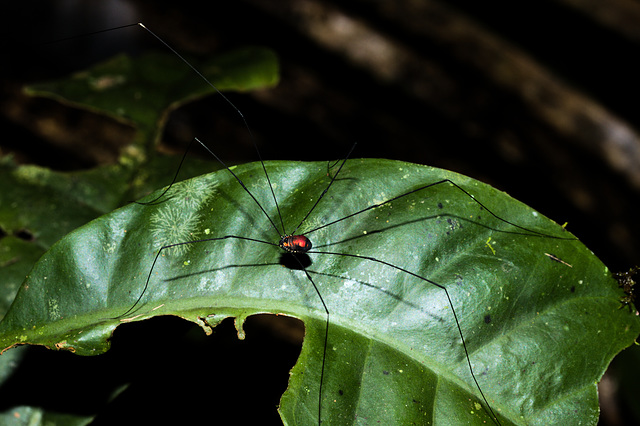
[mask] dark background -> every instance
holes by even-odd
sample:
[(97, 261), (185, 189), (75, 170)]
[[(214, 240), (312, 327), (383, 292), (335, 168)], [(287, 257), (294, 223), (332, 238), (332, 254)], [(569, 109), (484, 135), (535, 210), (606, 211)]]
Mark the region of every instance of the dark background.
[[(22, 84), (67, 74), (124, 50), (134, 53), (159, 45), (138, 27), (47, 45), (43, 43), (102, 29), (142, 21), (180, 51), (205, 55), (249, 44), (273, 48), (281, 60), (282, 82), (276, 89), (229, 97), (245, 114), (265, 159), (324, 160), (341, 158), (356, 141), (355, 157), (385, 157), (450, 169), (492, 184), (568, 227), (614, 271), (624, 271), (640, 262), (640, 226), (636, 220), (640, 182), (639, 93), (640, 2), (631, 0), (596, 2), (586, 0), (458, 1), (261, 1), (206, 2), (184, 1), (15, 2), (2, 15), (2, 93), (0, 101), (0, 153), (13, 153), (20, 162), (40, 164), (60, 170), (84, 169), (114, 161), (133, 133), (122, 125), (45, 101), (25, 99), (18, 91)], [(167, 129), (162, 149), (180, 152), (194, 135), (208, 141), (217, 153), (231, 164), (256, 160), (249, 136), (237, 114), (216, 96), (175, 112)]]

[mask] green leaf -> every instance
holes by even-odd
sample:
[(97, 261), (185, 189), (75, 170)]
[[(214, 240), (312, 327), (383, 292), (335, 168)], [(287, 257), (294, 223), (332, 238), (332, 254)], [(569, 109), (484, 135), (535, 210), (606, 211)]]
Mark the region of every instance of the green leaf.
[(0, 414), (0, 422), (6, 426), (21, 426), (26, 424), (31, 425), (55, 425), (59, 424), (69, 426), (83, 426), (91, 423), (92, 419), (90, 416), (73, 415), (48, 412), (42, 408), (26, 407), (15, 407), (5, 412)]
[[(51, 82), (31, 85), (25, 91), (31, 95), (51, 98), (64, 103), (100, 113), (135, 126), (137, 131), (134, 143), (144, 149), (158, 141), (170, 112), (187, 103), (217, 92), (214, 88), (206, 84), (174, 54), (153, 52), (134, 58), (124, 55), (119, 55), (87, 70), (76, 73), (73, 77)], [(189, 60), (199, 71), (221, 91), (244, 91), (275, 86), (279, 80), (279, 69), (276, 55), (269, 49), (257, 47), (246, 47), (203, 61)]]
[[(7, 235), (0, 239), (0, 318), (5, 314), (24, 278), (37, 260), (52, 244), (74, 229), (122, 205), (131, 199), (147, 193), (167, 179), (160, 171), (177, 166), (175, 158), (157, 156), (135, 170), (118, 165), (100, 167), (92, 170), (66, 173), (31, 165), (17, 167), (9, 158), (1, 159), (0, 167), (0, 230)], [(191, 160), (182, 174), (186, 176), (194, 176), (212, 168), (211, 163)]]
[[(308, 271), (330, 312), (329, 343), (323, 364), (326, 312), (305, 272), (281, 266), (278, 232), (226, 169), (174, 185), (166, 196), (154, 205), (131, 204), (90, 222), (55, 244), (33, 268), (0, 326), (0, 348), (35, 343), (87, 355), (105, 352), (112, 332), (122, 321), (137, 321), (159, 315), (175, 315), (197, 323), (207, 332), (225, 318), (235, 316), (240, 337), (246, 316), (267, 312), (301, 317), (307, 330), (303, 349), (279, 409), (289, 424), (317, 424), (319, 384), (324, 365), (321, 420), (330, 424), (365, 422), (395, 423), (490, 424), (491, 419), (471, 376), (452, 311), (456, 311), (477, 380), (502, 424), (596, 423), (598, 415), (596, 384), (614, 355), (631, 344), (640, 331), (639, 319), (620, 307), (621, 291), (605, 266), (585, 247), (561, 227), (495, 189), (466, 177), (434, 168), (385, 160), (349, 160), (325, 197), (296, 233), (306, 233), (313, 243)], [(266, 163), (288, 233), (298, 225), (329, 182), (326, 163)], [(280, 222), (259, 163), (233, 168), (278, 226)], [(353, 212), (448, 178), (507, 221), (498, 219), (455, 186), (446, 183), (424, 188), (384, 205), (335, 223)], [(327, 252), (371, 257), (422, 276), (425, 280), (371, 259), (334, 255)], [(158, 250), (166, 244), (199, 241), (162, 250), (151, 271)], [(125, 318), (114, 319), (130, 310), (151, 278), (140, 302)], [(452, 305), (443, 290), (432, 283), (446, 286)]]

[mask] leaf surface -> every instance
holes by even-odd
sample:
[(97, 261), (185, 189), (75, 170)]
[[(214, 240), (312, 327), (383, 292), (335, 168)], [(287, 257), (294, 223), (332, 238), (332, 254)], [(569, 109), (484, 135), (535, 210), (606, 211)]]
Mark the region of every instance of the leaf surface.
[[(408, 422), (446, 424), (483, 424), (492, 423), (470, 374), (453, 313), (457, 314), (476, 377), (502, 424), (596, 423), (598, 415), (596, 384), (613, 356), (633, 341), (640, 329), (639, 320), (619, 305), (622, 294), (606, 267), (585, 247), (561, 227), (499, 191), (466, 177), (434, 168), (386, 160), (349, 160), (325, 197), (297, 231), (313, 241), (307, 270), (331, 313), (322, 392), (322, 421), (332, 424)], [(54, 245), (33, 268), (0, 326), (0, 348), (28, 343), (69, 350), (86, 355), (107, 351), (109, 337), (122, 320), (135, 321), (159, 315), (175, 315), (199, 324), (207, 333), (224, 318), (235, 317), (240, 336), (245, 317), (265, 311), (302, 318), (307, 330), (302, 352), (279, 408), (287, 424), (317, 424), (326, 317), (321, 301), (304, 271), (283, 267), (282, 250), (277, 247), (280, 234), (230, 174), (225, 170), (175, 184), (161, 201), (153, 205), (130, 204), (84, 225)], [(299, 224), (329, 182), (326, 163), (268, 162), (267, 167), (288, 233)], [(280, 222), (259, 163), (234, 168), (278, 227)], [(341, 221), (333, 221), (411, 191), (415, 192)], [(450, 183), (425, 186), (449, 178), (489, 208), (490, 212)], [(125, 318), (113, 319), (130, 310), (150, 279), (140, 303)], [(151, 271), (158, 250), (165, 245), (198, 240), (163, 250)]]

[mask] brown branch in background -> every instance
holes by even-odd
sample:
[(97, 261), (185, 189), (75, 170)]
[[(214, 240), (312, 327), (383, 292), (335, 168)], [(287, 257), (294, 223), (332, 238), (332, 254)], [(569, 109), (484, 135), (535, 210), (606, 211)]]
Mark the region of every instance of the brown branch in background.
[(635, 42), (640, 42), (640, 3), (635, 0), (609, 0), (605, 1), (597, 0), (555, 0), (559, 3), (576, 10), (584, 14), (594, 21), (622, 35)]
[[(460, 13), (437, 1), (424, 0), (419, 2), (400, 3), (364, 1), (380, 15), (404, 28), (415, 36), (426, 38), (448, 50), (453, 57), (482, 74), (496, 86), (517, 96), (540, 121), (564, 137), (603, 158), (612, 169), (623, 175), (632, 186), (640, 189), (640, 138), (636, 130), (593, 99), (563, 81), (524, 51), (497, 36)], [(438, 65), (429, 61), (416, 52), (371, 26), (364, 20), (351, 17), (343, 11), (318, 0), (291, 1), (289, 9), (263, 2), (251, 2), (284, 20), (326, 48), (342, 55), (356, 65), (365, 69), (379, 79), (402, 86), (405, 91), (430, 104), (438, 103), (441, 108), (449, 103), (439, 103), (443, 99), (451, 99), (457, 88)]]

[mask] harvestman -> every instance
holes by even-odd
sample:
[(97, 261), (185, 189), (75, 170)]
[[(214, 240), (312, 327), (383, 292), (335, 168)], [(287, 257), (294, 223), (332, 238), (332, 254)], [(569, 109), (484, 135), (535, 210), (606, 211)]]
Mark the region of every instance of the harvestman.
[[(323, 360), (320, 375), (318, 402), (318, 423), (322, 422), (322, 396), (327, 350), (327, 345), (330, 332), (330, 311), (323, 298), (315, 281), (296, 255), (301, 254), (309, 254), (343, 256), (377, 264), (393, 269), (398, 273), (406, 274), (438, 288), (444, 292), (455, 320), (469, 372), (488, 412), (495, 424), (501, 424), (479, 384), (472, 366), (462, 330), (452, 300), (446, 287), (406, 269), (373, 257), (363, 255), (317, 250), (312, 250), (313, 242), (304, 235), (352, 218), (366, 212), (427, 189), (442, 185), (450, 185), (461, 192), (492, 217), (517, 229), (508, 233), (557, 239), (571, 239), (547, 234), (523, 227), (501, 217), (494, 213), (465, 189), (448, 179), (430, 183), (408, 192), (371, 205), (355, 212), (300, 234), (295, 233), (316, 208), (339, 176), (353, 148), (341, 162), (337, 171), (333, 173), (328, 184), (296, 228), (290, 232), (286, 231), (275, 193), (265, 166), (258, 150), (258, 156), (279, 216), (280, 229), (257, 199), (238, 176), (211, 150), (200, 139), (194, 138), (191, 144), (198, 143), (212, 155), (231, 174), (246, 193), (250, 196), (280, 237), (278, 242), (273, 242), (235, 235), (229, 235), (175, 243), (162, 246), (158, 251), (151, 266), (143, 288), (134, 304), (126, 311), (113, 319), (121, 319), (136, 310), (148, 288), (157, 261), (164, 251), (189, 244), (198, 244), (229, 239), (248, 241), (276, 246), (293, 255), (313, 287), (322, 305), (325, 317)], [(257, 146), (244, 116), (238, 108), (226, 97), (203, 75), (182, 56), (152, 31), (141, 23), (124, 26), (139, 25), (166, 47), (190, 68), (222, 97), (240, 116), (257, 150)], [(189, 149), (187, 149), (182, 158), (177, 171), (170, 185), (157, 197), (152, 201), (138, 204), (153, 204), (162, 198), (176, 181), (181, 167)], [(119, 27), (107, 31), (123, 28)]]

